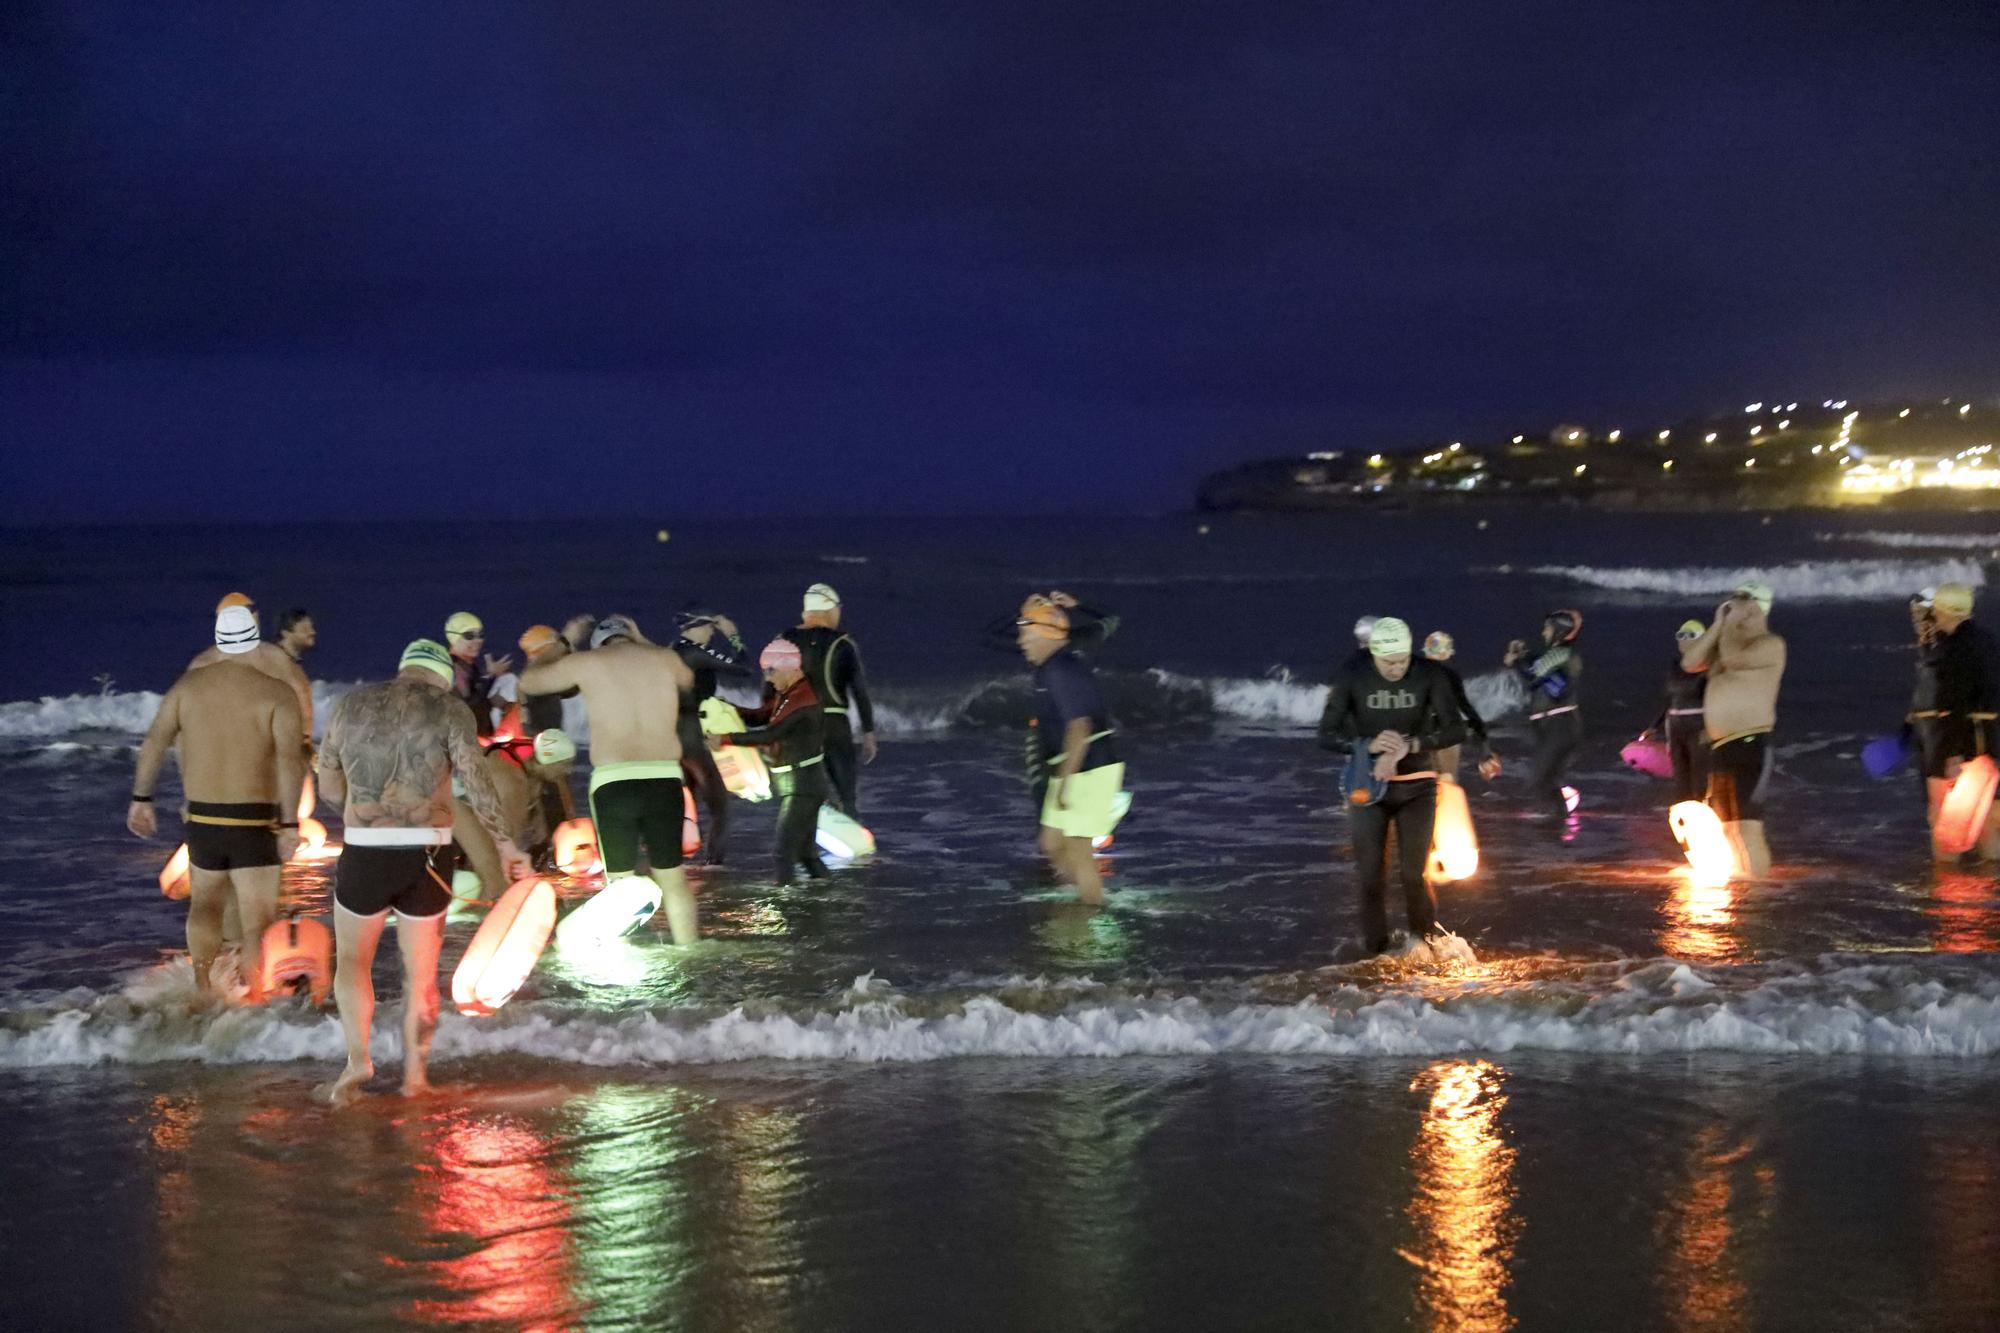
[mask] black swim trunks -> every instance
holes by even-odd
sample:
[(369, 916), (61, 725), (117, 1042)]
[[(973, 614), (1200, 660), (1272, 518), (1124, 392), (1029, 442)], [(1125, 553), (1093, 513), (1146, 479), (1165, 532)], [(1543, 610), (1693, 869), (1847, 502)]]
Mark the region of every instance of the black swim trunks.
[(637, 869), (640, 847), (644, 847), (648, 864), (656, 871), (681, 866), (684, 819), (683, 787), (678, 763), (643, 761), (602, 766), (593, 771), (589, 797), (601, 856), (607, 877), (631, 873)]
[(1731, 738), (1714, 744), (1711, 750), (1711, 767), (1707, 791), (1707, 803), (1723, 823), (1761, 821), (1763, 817), (1763, 797), (1773, 758), (1769, 733), (1756, 733)]
[(418, 919), (442, 915), (450, 905), (449, 877), (452, 849), (448, 846), (357, 846), (350, 840), (343, 848), (337, 863), (334, 896), (338, 905), (356, 916), (373, 917), (394, 909), (400, 918)]
[(277, 846), (278, 807), (268, 803), (215, 803), (188, 801), (186, 835), (191, 866), (208, 871), (223, 871), (279, 866)]

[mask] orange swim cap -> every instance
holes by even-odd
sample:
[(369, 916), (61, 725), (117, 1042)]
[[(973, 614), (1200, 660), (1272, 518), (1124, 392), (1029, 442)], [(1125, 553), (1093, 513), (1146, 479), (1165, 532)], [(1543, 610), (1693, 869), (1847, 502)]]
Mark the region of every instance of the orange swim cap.
[(240, 592), (230, 592), (220, 599), (215, 608), (217, 614), (227, 608), (234, 606), (253, 608), (254, 604), (249, 596)]
[(520, 636), (516, 643), (523, 653), (532, 655), (556, 643), (559, 637), (555, 628), (542, 624), (530, 625)]
[(1043, 594), (1032, 594), (1023, 602), (1016, 623), (1017, 627), (1030, 628), (1039, 635), (1053, 639), (1067, 638), (1069, 633), (1069, 620), (1065, 611)]

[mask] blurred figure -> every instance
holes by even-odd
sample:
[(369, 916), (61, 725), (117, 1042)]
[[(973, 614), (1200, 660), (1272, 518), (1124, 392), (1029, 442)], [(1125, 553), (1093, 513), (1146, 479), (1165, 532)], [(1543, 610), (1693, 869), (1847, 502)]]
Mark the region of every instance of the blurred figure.
[[(1978, 755), (2000, 755), (2000, 729), (1996, 729), (1996, 714), (2000, 714), (2000, 645), (1986, 628), (1973, 620), (1974, 593), (1968, 585), (1954, 583), (1938, 586), (1932, 605), (1932, 643), (1927, 657), (1936, 686), (1935, 753), (1926, 771), (1930, 820), (1933, 826), (1945, 796), (1966, 761)], [(1995, 827), (2000, 805), (1996, 804), (1977, 849), (1982, 860), (2000, 858), (2000, 828)], [(1956, 859), (1935, 851), (1939, 861)]]
[(838, 593), (826, 583), (814, 583), (803, 596), (801, 624), (783, 635), (800, 647), (805, 672), (823, 711), (825, 765), (834, 805), (859, 822), (857, 749), (849, 718), (850, 708), (860, 716), (861, 729), (858, 762), (872, 764), (878, 752), (873, 707), (854, 636), (840, 631), (843, 607)]
[(1560, 822), (1569, 812), (1564, 790), (1567, 765), (1584, 732), (1580, 705), (1580, 681), (1584, 661), (1575, 647), (1583, 620), (1579, 611), (1564, 609), (1548, 613), (1541, 630), (1542, 651), (1530, 658), (1525, 640), (1514, 640), (1508, 645), (1502, 664), (1519, 672), (1529, 691), (1528, 716), (1535, 747), (1527, 789), (1540, 812)]
[(1658, 734), (1667, 746), (1673, 770), (1674, 802), (1703, 800), (1708, 779), (1709, 748), (1704, 729), (1704, 700), (1708, 679), (1706, 665), (1691, 671), (1682, 664), (1682, 655), (1707, 629), (1700, 620), (1688, 619), (1675, 630), (1676, 653), (1668, 669), (1665, 685), (1665, 701), (1662, 713), (1650, 731)]
[(445, 623), (446, 644), (453, 662), (454, 675), (452, 690), (472, 709), (478, 736), (485, 737), (492, 734), (494, 726), (491, 692), (495, 679), (510, 671), (512, 658), (484, 656), (485, 634), (483, 623), (474, 613), (459, 611), (450, 616)]
[(1015, 622), (1019, 650), (1034, 670), (1037, 710), (1036, 734), (1049, 780), (1040, 823), (1040, 846), (1058, 875), (1077, 887), (1081, 902), (1097, 906), (1104, 901), (1103, 880), (1096, 864), (1094, 841), (1111, 833), (1117, 822), (1117, 798), (1122, 790), (1125, 767), (1117, 748), (1117, 728), (1089, 662), (1072, 646), (1069, 612), (1044, 594), (1027, 597)]
[(1787, 652), (1785, 641), (1769, 628), (1768, 615), (1773, 599), (1769, 585), (1753, 581), (1742, 584), (1717, 609), (1712, 625), (1682, 651), (1682, 667), (1689, 672), (1708, 672), (1704, 700), (1704, 729), (1710, 745), (1710, 773), (1706, 798), (1731, 839), (1739, 873), (1750, 879), (1767, 879), (1772, 863), (1764, 826), (1763, 801), (1773, 759), (1771, 739)]
[(303, 608), (294, 608), (285, 612), (277, 622), (278, 646), (288, 656), (302, 667), (304, 654), (316, 646), (316, 627), (310, 612)]
[[(1500, 761), (1494, 751), (1483, 719), (1469, 698), (1462, 677), (1449, 663), (1455, 654), (1455, 642), (1449, 633), (1435, 630), (1425, 638), (1423, 656), (1442, 674), (1452, 694), (1467, 735), (1478, 742), (1483, 752), (1479, 762), (1479, 772), (1489, 780), (1500, 772)], [(1456, 744), (1441, 749), (1435, 757), (1438, 774), (1455, 779), (1459, 770), (1462, 745)]]

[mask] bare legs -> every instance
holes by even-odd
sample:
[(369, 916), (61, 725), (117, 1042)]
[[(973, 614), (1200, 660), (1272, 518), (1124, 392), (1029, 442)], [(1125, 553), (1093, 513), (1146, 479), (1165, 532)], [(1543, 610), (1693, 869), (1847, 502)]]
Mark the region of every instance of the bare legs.
[(359, 1096), (361, 1087), (375, 1073), (368, 1051), (375, 1001), (371, 972), (373, 961), (386, 920), (386, 912), (366, 917), (355, 915), (336, 903), (333, 910), (337, 952), (335, 992), (346, 1048), (346, 1065), (339, 1077), (314, 1089), (314, 1097), (338, 1108), (348, 1105)]
[(404, 995), (403, 1034), (404, 1062), (403, 1095), (414, 1096), (428, 1091), (427, 1062), (439, 1015), (438, 963), (445, 918), (441, 915), (415, 920), (400, 918), (398, 924), (398, 939), (403, 965)]
[(1038, 832), (1041, 849), (1058, 876), (1077, 887), (1081, 903), (1093, 906), (1103, 905), (1104, 890), (1091, 839), (1082, 837), (1068, 837), (1055, 827), (1043, 824)]
[(670, 869), (650, 871), (651, 878), (661, 887), (663, 901), (674, 943), (683, 946), (695, 944), (699, 938), (697, 906), (692, 893), (687, 887), (684, 872), (679, 866)]

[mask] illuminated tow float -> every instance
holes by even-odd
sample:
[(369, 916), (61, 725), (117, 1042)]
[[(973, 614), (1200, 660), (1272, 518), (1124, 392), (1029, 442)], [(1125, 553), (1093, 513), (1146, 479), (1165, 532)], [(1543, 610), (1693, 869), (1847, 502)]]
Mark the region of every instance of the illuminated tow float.
[(1725, 829), (1712, 808), (1700, 801), (1681, 801), (1669, 809), (1670, 828), (1683, 849), (1688, 861), (1694, 886), (1698, 888), (1712, 888), (1725, 886), (1736, 873), (1736, 853)]
[(2000, 780), (2000, 770), (1991, 756), (1980, 755), (1964, 763), (1941, 805), (1933, 829), (1933, 840), (1938, 851), (1954, 857), (1973, 849), (1986, 827)]
[(492, 906), (452, 976), (452, 999), (461, 1014), (481, 1017), (496, 1012), (518, 991), (538, 961), (556, 924), (557, 906), (553, 887), (537, 876), (518, 881)]
[(614, 879), (563, 918), (555, 932), (558, 945), (566, 952), (581, 951), (618, 939), (645, 924), (659, 909), (662, 899), (661, 887), (648, 876), (626, 875)]
[(1478, 842), (1465, 790), (1456, 782), (1442, 776), (1437, 783), (1437, 803), (1427, 877), (1434, 883), (1446, 883), (1466, 880), (1478, 872), (1480, 858)]

